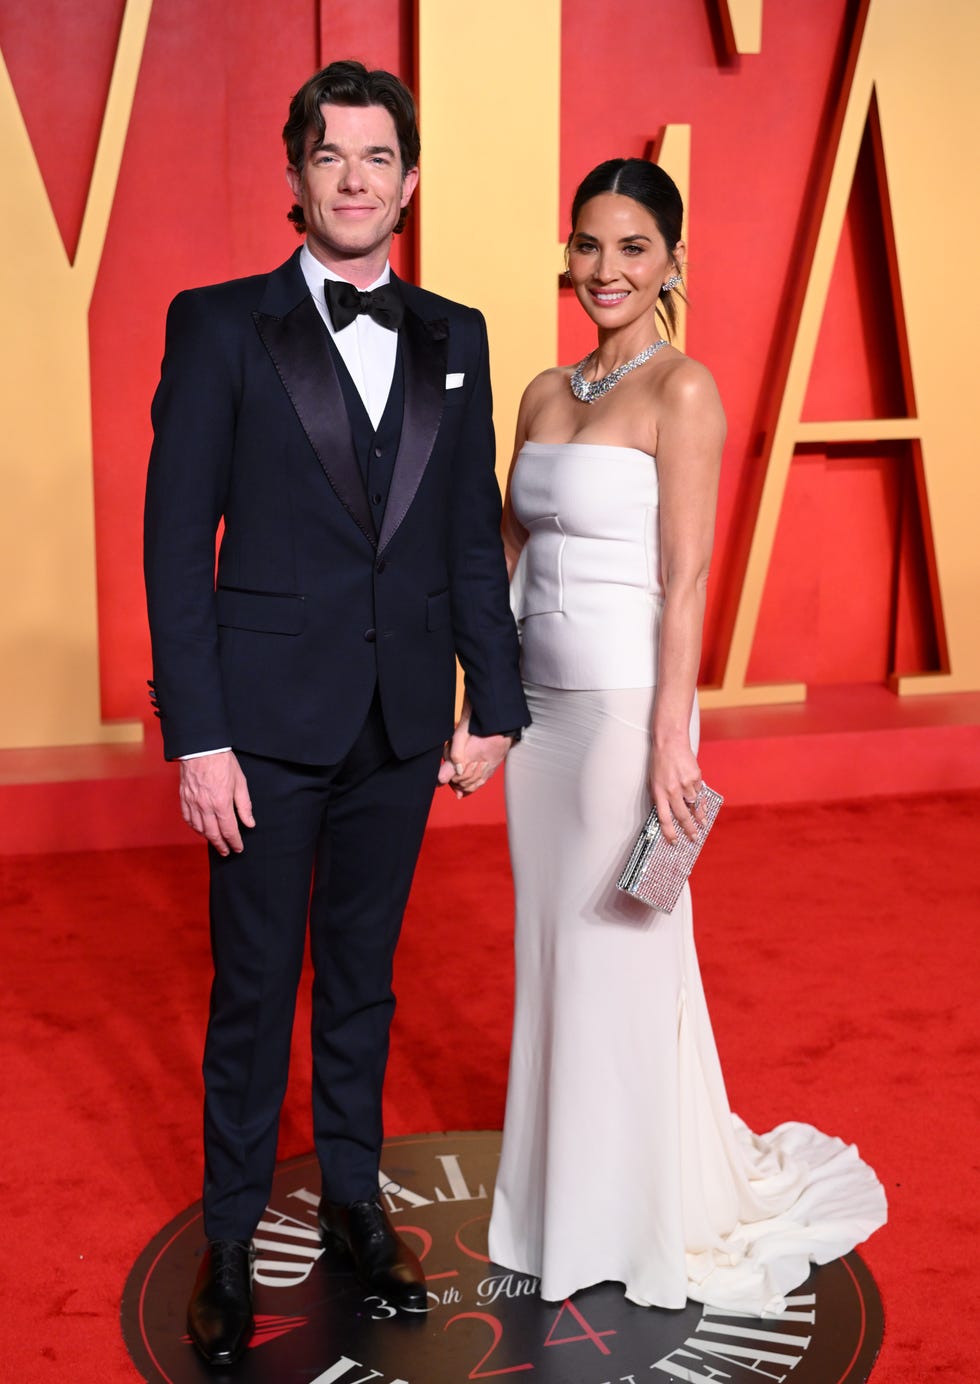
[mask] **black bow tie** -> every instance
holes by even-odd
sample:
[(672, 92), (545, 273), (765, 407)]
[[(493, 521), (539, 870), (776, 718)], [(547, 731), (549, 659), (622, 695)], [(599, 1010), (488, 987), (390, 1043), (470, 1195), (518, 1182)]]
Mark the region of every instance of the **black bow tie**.
[(404, 303), (396, 286), (390, 283), (369, 291), (361, 291), (347, 282), (328, 279), (324, 281), (326, 303), (335, 331), (340, 331), (352, 323), (359, 314), (365, 313), (383, 327), (395, 330), (400, 326), (404, 315)]

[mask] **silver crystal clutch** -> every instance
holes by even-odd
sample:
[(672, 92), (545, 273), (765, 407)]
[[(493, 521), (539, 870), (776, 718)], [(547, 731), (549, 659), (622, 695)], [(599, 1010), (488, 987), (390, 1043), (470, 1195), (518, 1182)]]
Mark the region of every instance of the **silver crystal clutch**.
[(691, 872), (722, 804), (723, 796), (703, 784), (694, 805), (705, 809), (705, 821), (698, 824), (697, 839), (691, 839), (677, 827), (677, 844), (671, 844), (663, 837), (656, 809), (651, 810), (632, 847), (630, 855), (618, 881), (618, 888), (663, 912), (672, 911)]

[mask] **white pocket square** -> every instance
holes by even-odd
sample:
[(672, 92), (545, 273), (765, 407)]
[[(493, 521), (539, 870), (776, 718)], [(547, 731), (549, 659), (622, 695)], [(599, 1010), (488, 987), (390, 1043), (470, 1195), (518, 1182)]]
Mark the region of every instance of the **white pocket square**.
[(448, 373), (446, 376), (446, 389), (452, 389), (459, 388), (463, 385), (465, 377), (463, 372), (457, 373)]

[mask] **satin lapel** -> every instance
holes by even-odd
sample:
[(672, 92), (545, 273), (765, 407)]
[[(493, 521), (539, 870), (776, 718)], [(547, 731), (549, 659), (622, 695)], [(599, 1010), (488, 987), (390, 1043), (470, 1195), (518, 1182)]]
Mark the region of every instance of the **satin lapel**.
[(377, 541), (376, 530), (353, 444), (347, 411), (326, 338), (326, 329), (312, 298), (306, 292), (297, 305), (281, 317), (258, 312), (253, 314), (257, 329), (321, 466), (334, 492), (373, 546)]
[(390, 541), (413, 501), (436, 440), (443, 412), (448, 348), (448, 327), (444, 320), (425, 322), (408, 308), (403, 322), (404, 406), (401, 434), (378, 546), (382, 551)]

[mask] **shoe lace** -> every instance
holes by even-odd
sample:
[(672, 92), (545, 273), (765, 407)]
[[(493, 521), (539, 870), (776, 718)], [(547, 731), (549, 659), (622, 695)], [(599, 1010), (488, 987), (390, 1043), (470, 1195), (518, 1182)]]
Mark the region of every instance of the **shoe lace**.
[(214, 1242), (211, 1247), (213, 1275), (215, 1285), (223, 1289), (236, 1290), (241, 1280), (243, 1267), (247, 1275), (250, 1259), (250, 1246), (245, 1242), (229, 1241), (227, 1242)]

